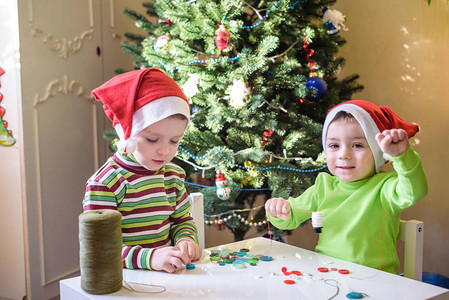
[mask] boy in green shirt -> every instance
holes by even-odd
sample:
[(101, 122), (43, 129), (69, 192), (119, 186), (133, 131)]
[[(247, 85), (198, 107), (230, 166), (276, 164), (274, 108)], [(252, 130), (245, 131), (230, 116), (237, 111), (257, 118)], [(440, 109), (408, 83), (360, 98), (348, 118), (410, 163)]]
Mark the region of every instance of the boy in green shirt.
[[(379, 107), (369, 102), (361, 100), (353, 100), (341, 104), (333, 108), (327, 116), (323, 128), (323, 144), (330, 173), (319, 174), (314, 185), (297, 198), (272, 198), (267, 201), (265, 207), (270, 223), (281, 229), (294, 229), (311, 217), (311, 212), (322, 212), (322, 232), (315, 250), (326, 255), (394, 273), (399, 265), (396, 244), (400, 222), (400, 213), (415, 204), (427, 194), (427, 180), (419, 156), (409, 145), (409, 139), (419, 131), (418, 125), (408, 123), (399, 117), (389, 107)], [(386, 158), (392, 161), (395, 172), (379, 173), (380, 168), (387, 162)]]

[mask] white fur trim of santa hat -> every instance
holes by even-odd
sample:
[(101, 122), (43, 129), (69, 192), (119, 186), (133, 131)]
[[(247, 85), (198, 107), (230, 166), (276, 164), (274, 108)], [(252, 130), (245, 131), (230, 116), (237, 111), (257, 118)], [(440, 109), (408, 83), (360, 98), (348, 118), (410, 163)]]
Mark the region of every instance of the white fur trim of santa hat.
[[(188, 103), (184, 99), (174, 96), (170, 96), (151, 101), (147, 104), (136, 111), (133, 116), (132, 127), (130, 138), (132, 138), (140, 132), (149, 126), (170, 116), (177, 114), (181, 114), (186, 116), (187, 120), (190, 120), (190, 112)], [(115, 127), (115, 129), (121, 141), (124, 139), (124, 132), (119, 122)]]

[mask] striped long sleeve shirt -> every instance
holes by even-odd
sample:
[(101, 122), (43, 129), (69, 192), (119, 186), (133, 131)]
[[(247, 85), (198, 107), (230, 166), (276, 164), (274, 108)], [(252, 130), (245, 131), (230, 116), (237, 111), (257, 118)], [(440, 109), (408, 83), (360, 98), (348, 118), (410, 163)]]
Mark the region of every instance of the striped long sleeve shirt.
[(122, 215), (122, 236), (123, 240), (122, 255), (123, 267), (131, 269), (139, 268), (144, 269), (150, 269), (150, 261), (152, 253), (156, 248), (175, 245), (180, 239), (188, 239), (197, 243), (197, 230), (192, 218), (189, 213), (191, 207), (184, 184), (185, 174), (184, 170), (175, 164), (169, 163), (157, 171), (149, 171), (139, 164), (132, 156), (124, 157), (117, 152), (87, 181), (83, 205), (84, 211), (100, 209), (111, 209), (118, 210)]

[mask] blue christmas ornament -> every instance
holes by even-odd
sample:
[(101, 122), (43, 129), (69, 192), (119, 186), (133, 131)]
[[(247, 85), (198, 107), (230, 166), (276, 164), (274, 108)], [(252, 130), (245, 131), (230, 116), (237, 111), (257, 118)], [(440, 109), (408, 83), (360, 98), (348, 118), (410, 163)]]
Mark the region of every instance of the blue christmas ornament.
[(306, 83), (306, 88), (308, 92), (307, 99), (314, 102), (321, 100), (325, 95), (327, 91), (327, 85), (325, 81), (321, 78), (317, 76), (309, 76)]

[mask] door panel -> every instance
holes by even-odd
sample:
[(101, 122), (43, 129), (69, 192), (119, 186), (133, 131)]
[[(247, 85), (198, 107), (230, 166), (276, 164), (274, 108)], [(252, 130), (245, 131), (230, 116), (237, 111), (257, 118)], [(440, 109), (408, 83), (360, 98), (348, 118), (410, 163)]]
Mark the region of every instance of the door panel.
[(66, 1), (52, 0), (19, 1), (19, 14), (21, 53), (22, 95), (24, 149), (26, 213), (28, 299), (49, 299), (59, 294), (59, 280), (67, 276), (78, 274), (79, 264), (78, 217), (82, 210), (82, 201), (85, 181), (98, 167), (104, 146), (99, 147), (103, 140), (97, 135), (104, 129), (98, 127), (101, 107), (90, 97), (90, 91), (103, 82), (102, 57), (97, 55), (97, 47), (101, 45), (101, 2), (89, 0)]

